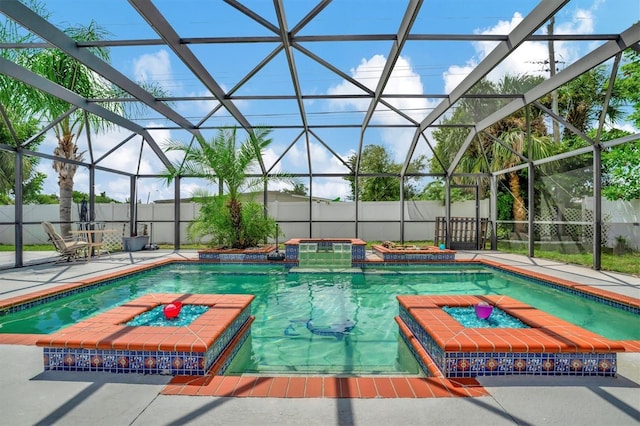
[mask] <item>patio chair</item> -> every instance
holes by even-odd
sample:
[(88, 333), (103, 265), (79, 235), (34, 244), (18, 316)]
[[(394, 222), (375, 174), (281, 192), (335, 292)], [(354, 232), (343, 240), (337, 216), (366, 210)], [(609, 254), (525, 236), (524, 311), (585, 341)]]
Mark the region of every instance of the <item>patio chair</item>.
[(42, 225), (50, 240), (59, 254), (61, 260), (64, 259), (67, 261), (75, 260), (79, 257), (80, 253), (84, 253), (85, 257), (87, 256), (87, 252), (90, 246), (88, 242), (84, 241), (79, 241), (72, 238), (64, 238), (60, 236), (50, 222), (42, 222)]

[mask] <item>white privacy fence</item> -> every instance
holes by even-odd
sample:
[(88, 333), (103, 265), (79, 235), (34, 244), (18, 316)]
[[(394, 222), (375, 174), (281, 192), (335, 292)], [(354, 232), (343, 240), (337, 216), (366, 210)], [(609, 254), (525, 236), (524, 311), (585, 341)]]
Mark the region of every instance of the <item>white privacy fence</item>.
[[(286, 239), (312, 237), (319, 238), (352, 237), (356, 236), (356, 204), (351, 202), (314, 201), (314, 203), (273, 201), (267, 204), (269, 214), (277, 220)], [(358, 202), (358, 237), (366, 241), (400, 240), (402, 233), (400, 219), (402, 210), (400, 202)], [(640, 249), (640, 200), (629, 201), (602, 201), (606, 245), (610, 247), (615, 243), (617, 237), (623, 237), (632, 248)], [(430, 240), (434, 238), (436, 217), (445, 215), (445, 207), (438, 201), (406, 201), (404, 208), (404, 234), (407, 241)], [(153, 243), (159, 244), (163, 243), (174, 244), (174, 205), (170, 203), (152, 204), (137, 204), (137, 214), (140, 234), (142, 224), (146, 224)], [(23, 228), (23, 241), (25, 245), (47, 243), (47, 238), (40, 224), (43, 221), (57, 222), (59, 217), (59, 205), (23, 205), (23, 215), (25, 224)], [(96, 222), (105, 222), (105, 227), (115, 229), (124, 236), (129, 236), (129, 204), (96, 204)], [(0, 228), (0, 244), (14, 245), (14, 206), (0, 206)], [(186, 236), (186, 228), (199, 212), (199, 203), (183, 203), (180, 210), (181, 244), (189, 243)], [(475, 203), (471, 201), (452, 203), (452, 216), (475, 217)], [(587, 198), (582, 202), (583, 221), (588, 221), (588, 214), (593, 208), (593, 198)], [(480, 217), (490, 217), (488, 199), (480, 202)], [(78, 208), (73, 206), (73, 221), (78, 220)]]
[[(316, 238), (351, 237), (356, 236), (356, 204), (349, 202), (290, 202), (274, 201), (267, 204), (269, 214), (276, 219), (286, 238), (302, 238), (312, 236)], [(358, 207), (358, 236), (366, 241), (401, 240), (401, 226), (399, 218), (401, 214), (401, 202), (359, 202)], [(405, 232), (405, 240), (430, 240), (434, 238), (436, 216), (445, 216), (445, 207), (438, 201), (407, 201), (404, 208)], [(166, 243), (172, 244), (174, 240), (174, 203), (158, 203), (156, 204), (137, 204), (137, 216), (140, 230), (140, 224), (147, 224), (152, 242), (157, 244)], [(47, 243), (47, 238), (39, 224), (43, 221), (59, 222), (59, 205), (23, 205), (23, 215), (25, 224), (23, 228), (23, 241), (25, 245)], [(130, 213), (129, 204), (96, 204), (95, 209), (95, 221), (104, 223), (106, 228), (115, 229), (124, 236), (131, 235), (128, 226)], [(180, 210), (181, 232), (181, 244), (189, 243), (186, 234), (186, 227), (196, 216), (199, 210), (199, 203), (182, 203)], [(0, 225), (0, 244), (14, 244), (14, 225)], [(471, 201), (456, 203), (456, 215), (475, 216), (475, 203)], [(13, 206), (0, 206), (0, 222), (12, 222), (14, 211)], [(487, 200), (481, 202), (481, 217), (489, 217), (489, 204)], [(78, 210), (74, 205), (72, 220), (77, 221), (79, 216)], [(310, 226), (309, 221), (310, 216), (312, 221)]]

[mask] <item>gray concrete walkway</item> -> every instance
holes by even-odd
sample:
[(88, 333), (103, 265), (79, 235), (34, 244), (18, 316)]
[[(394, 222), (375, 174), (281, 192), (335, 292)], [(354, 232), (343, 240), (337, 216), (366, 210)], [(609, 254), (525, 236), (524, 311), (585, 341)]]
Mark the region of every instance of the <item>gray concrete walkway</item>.
[[(562, 425), (638, 425), (640, 421), (640, 354), (619, 354), (619, 376), (615, 378), (524, 377), (481, 378), (480, 382), (487, 388), (491, 396), (479, 398), (401, 399), (293, 399), (166, 396), (158, 394), (169, 377), (75, 373), (42, 372), (42, 349), (32, 346), (0, 345), (0, 425), (238, 425)], [(135, 264), (163, 257), (194, 257), (195, 252), (149, 252), (119, 253), (87, 263), (31, 266), (17, 270), (0, 270), (0, 295), (2, 299), (117, 270)], [(531, 268), (539, 272), (599, 286), (635, 297), (640, 296), (640, 278), (601, 272), (548, 261), (488, 252), (464, 252), (457, 258), (490, 257), (505, 263)]]

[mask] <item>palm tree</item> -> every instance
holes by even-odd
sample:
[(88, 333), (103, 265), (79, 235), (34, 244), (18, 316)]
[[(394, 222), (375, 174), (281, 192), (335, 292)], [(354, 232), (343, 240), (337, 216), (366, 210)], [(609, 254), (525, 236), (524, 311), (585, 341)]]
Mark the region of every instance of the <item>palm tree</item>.
[[(206, 209), (212, 209), (223, 200), (230, 223), (230, 230), (228, 234), (219, 229), (210, 229), (222, 227), (222, 223), (210, 214), (202, 215), (193, 229), (200, 233), (211, 233), (220, 237), (218, 242), (236, 248), (244, 248), (256, 244), (256, 238), (252, 236), (247, 228), (247, 220), (252, 218), (243, 216), (243, 204), (239, 196), (244, 192), (263, 188), (264, 177), (253, 177), (249, 174), (257, 167), (259, 158), (273, 141), (268, 137), (272, 130), (266, 128), (256, 128), (242, 143), (238, 142), (236, 127), (229, 129), (220, 129), (211, 140), (198, 139), (199, 144), (195, 146), (178, 141), (170, 141), (166, 147), (166, 151), (178, 151), (184, 153), (183, 162), (175, 162), (172, 170), (166, 170), (164, 174), (169, 184), (178, 175), (204, 178), (214, 184), (224, 185), (225, 196), (219, 197), (201, 197), (203, 203), (211, 202)], [(290, 175), (283, 173), (269, 174), (269, 181), (279, 181), (294, 184), (298, 183)], [(256, 211), (254, 207), (249, 207), (253, 217)], [(270, 230), (266, 237), (272, 234), (274, 230)], [(264, 231), (265, 226), (259, 226), (260, 230)], [(245, 208), (250, 204), (245, 201)]]
[[(115, 90), (111, 85), (87, 67), (58, 49), (44, 49), (32, 57), (26, 65), (30, 70), (85, 98), (108, 98), (114, 96)], [(84, 152), (79, 151), (77, 141), (84, 128), (84, 113), (79, 110), (64, 117), (55, 125), (54, 130), (59, 145), (54, 149), (54, 155), (63, 159), (79, 162), (83, 160)], [(71, 228), (71, 209), (74, 180), (78, 165), (74, 163), (53, 160), (53, 168), (58, 174), (58, 182), (60, 193), (60, 210), (61, 232), (63, 236), (68, 234)], [(56, 97), (39, 92), (32, 94), (30, 106), (34, 112), (40, 111), (43, 118), (49, 121), (57, 120), (71, 108), (70, 104)], [(63, 31), (75, 41), (102, 41), (108, 33), (93, 21), (89, 25), (69, 27)], [(88, 119), (94, 132), (104, 129), (110, 124), (98, 117), (89, 114)], [(102, 60), (110, 62), (109, 50), (104, 47), (90, 47), (90, 51)], [(120, 114), (123, 110), (122, 103), (107, 103), (105, 107)]]
[[(598, 66), (565, 84), (558, 89), (560, 115), (579, 130), (586, 133), (600, 117), (606, 98), (609, 77), (606, 66)], [(615, 85), (607, 106), (606, 117), (610, 123), (616, 123), (624, 114), (624, 96), (620, 85)], [(565, 127), (564, 137), (572, 136), (573, 132)]]
[[(507, 169), (522, 163), (522, 156), (532, 161), (546, 157), (550, 154), (552, 146), (542, 112), (537, 109), (529, 109), (529, 117), (527, 122), (526, 112), (527, 107), (485, 129), (503, 142), (504, 146), (497, 143), (492, 143), (491, 167), (493, 171)], [(506, 75), (497, 83), (497, 92), (503, 94), (511, 94), (524, 93), (542, 82), (543, 78), (538, 76), (524, 75)], [(527, 210), (520, 183), (520, 175), (516, 172), (511, 172), (506, 174), (509, 184), (509, 189), (513, 199), (513, 219), (517, 222), (527, 221)], [(525, 227), (522, 223), (515, 223), (515, 230), (520, 231)], [(527, 125), (530, 129), (530, 133), (527, 137)]]
[[(38, 123), (34, 120), (22, 117), (17, 117), (13, 114), (8, 114), (13, 132), (8, 132), (8, 125), (0, 117), (0, 143), (4, 145), (15, 147), (17, 143), (21, 143), (28, 139), (38, 132)], [(23, 203), (27, 203), (34, 200), (41, 190), (46, 174), (37, 171), (37, 166), (40, 160), (36, 157), (24, 155), (22, 163), (22, 178)], [(15, 177), (16, 173), (15, 164), (15, 154), (10, 151), (0, 150), (0, 204), (9, 204), (11, 201), (10, 193), (15, 193)], [(44, 137), (41, 137), (31, 143), (31, 147), (38, 146)], [(17, 142), (14, 138), (14, 133), (17, 138)]]
[[(551, 148), (551, 139), (547, 135), (531, 134), (527, 139), (526, 129), (519, 127), (514, 127), (500, 134), (500, 139), (514, 151), (512, 151), (499, 144), (493, 144), (492, 156), (493, 162), (492, 167), (493, 171), (497, 171), (515, 166), (522, 163), (521, 159), (516, 153), (527, 157), (531, 160), (541, 159), (549, 155)], [(516, 172), (510, 172), (505, 175), (508, 180), (509, 190), (513, 198), (513, 205), (512, 209), (514, 222), (523, 222), (527, 220), (527, 209), (523, 193), (520, 182), (521, 176)], [(523, 223), (516, 223), (513, 229), (517, 232), (522, 231), (524, 227)]]
[[(15, 147), (30, 138), (38, 132), (38, 121), (30, 115), (28, 105), (32, 88), (20, 82), (0, 73), (0, 126), (0, 144)], [(15, 191), (15, 155), (10, 151), (0, 150), (0, 203), (10, 203), (10, 193)], [(39, 161), (37, 157), (23, 156), (23, 203), (32, 199), (41, 188), (45, 175), (36, 171)], [(27, 43), (39, 41), (32, 33), (21, 31), (21, 27), (8, 18), (0, 27), (0, 43)], [(34, 53), (34, 49), (0, 49), (0, 56), (22, 66)], [(29, 5), (42, 16), (47, 16), (38, 3)], [(44, 138), (40, 137), (30, 142), (29, 149), (33, 149), (39, 145)]]
[[(484, 130), (494, 138), (500, 140), (502, 144), (496, 142), (491, 138), (479, 138), (476, 144), (469, 147), (456, 168), (461, 173), (477, 173), (504, 170), (522, 163), (521, 156), (533, 160), (543, 158), (549, 155), (551, 150), (551, 141), (548, 137), (544, 117), (540, 111), (531, 111), (528, 124), (524, 108)], [(517, 94), (525, 92), (540, 83), (543, 77), (524, 75), (505, 75), (498, 83), (482, 82), (471, 93)], [(462, 117), (467, 117), (469, 123), (479, 120), (501, 107), (507, 100), (479, 98), (462, 99), (454, 114), (454, 119), (458, 121)], [(442, 128), (434, 132), (437, 141), (436, 152), (446, 168), (450, 164), (469, 131)], [(509, 190), (513, 198), (513, 221), (525, 221), (527, 216), (526, 206), (520, 183), (521, 176), (516, 172), (507, 173)], [(531, 134), (527, 138), (527, 124), (531, 130)], [(516, 230), (522, 229), (522, 224), (516, 224)]]

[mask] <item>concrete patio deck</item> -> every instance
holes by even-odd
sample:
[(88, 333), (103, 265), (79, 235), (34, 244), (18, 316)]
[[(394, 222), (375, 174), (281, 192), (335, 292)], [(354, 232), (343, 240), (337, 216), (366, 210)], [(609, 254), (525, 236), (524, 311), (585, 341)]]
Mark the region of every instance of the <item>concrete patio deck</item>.
[[(621, 353), (618, 358), (618, 377), (479, 377), (479, 381), (490, 395), (470, 398), (402, 398), (394, 399), (322, 398), (250, 398), (166, 395), (161, 393), (171, 378), (164, 376), (123, 375), (95, 373), (43, 372), (42, 350), (26, 339), (21, 345), (16, 338), (15, 344), (0, 344), (0, 397), (2, 401), (0, 424), (15, 425), (39, 424), (92, 425), (167, 425), (175, 424), (277, 425), (411, 425), (416, 424), (477, 425), (528, 424), (587, 425), (613, 424), (618, 425), (637, 425), (640, 421), (640, 353)], [(142, 251), (115, 254), (86, 263), (36, 265), (0, 271), (0, 299), (5, 299), (121, 270), (136, 265), (168, 258), (195, 258), (196, 252)], [(488, 259), (600, 288), (640, 299), (640, 278), (619, 274), (597, 271), (551, 261), (501, 253), (484, 252), (458, 252), (458, 259)], [(16, 368), (15, 359), (21, 360)]]

